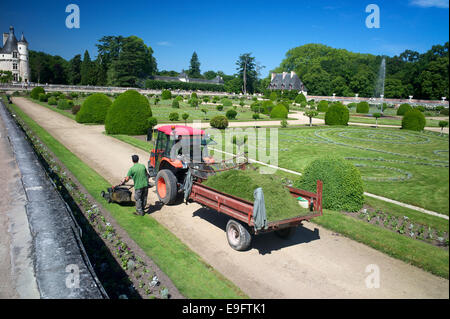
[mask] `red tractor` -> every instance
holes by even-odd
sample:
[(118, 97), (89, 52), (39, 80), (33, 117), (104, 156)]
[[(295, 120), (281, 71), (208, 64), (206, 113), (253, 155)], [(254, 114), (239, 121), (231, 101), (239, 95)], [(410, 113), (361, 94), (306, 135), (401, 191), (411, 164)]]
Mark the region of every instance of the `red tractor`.
[(157, 128), (157, 137), (152, 150), (148, 164), (149, 175), (155, 178), (156, 189), (159, 200), (165, 204), (173, 204), (177, 197), (178, 192), (182, 191), (186, 178), (187, 173), (189, 168), (196, 168), (203, 167), (207, 169), (208, 165), (214, 163), (214, 159), (208, 155), (207, 145), (214, 142), (206, 136), (204, 131), (199, 129), (195, 129), (191, 127), (179, 125), (167, 125)]

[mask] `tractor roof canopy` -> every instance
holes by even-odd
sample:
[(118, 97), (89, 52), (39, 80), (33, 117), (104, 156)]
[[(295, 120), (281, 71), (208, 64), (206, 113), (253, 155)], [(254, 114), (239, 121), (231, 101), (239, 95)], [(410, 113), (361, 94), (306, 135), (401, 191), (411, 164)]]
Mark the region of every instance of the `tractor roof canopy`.
[(167, 135), (171, 135), (174, 130), (174, 134), (181, 135), (187, 135), (191, 136), (196, 135), (200, 135), (200, 136), (205, 134), (203, 130), (197, 129), (195, 129), (191, 127), (179, 125), (165, 125), (160, 127), (156, 130), (163, 132)]

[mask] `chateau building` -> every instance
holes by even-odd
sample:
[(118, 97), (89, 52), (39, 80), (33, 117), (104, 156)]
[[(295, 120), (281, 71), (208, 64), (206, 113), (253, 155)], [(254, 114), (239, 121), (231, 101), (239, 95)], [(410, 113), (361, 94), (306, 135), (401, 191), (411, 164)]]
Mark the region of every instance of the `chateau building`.
[(190, 78), (186, 73), (182, 72), (177, 77), (161, 76), (156, 76), (158, 75), (153, 76), (153, 80), (166, 81), (185, 82), (196, 83), (213, 84), (217, 84), (219, 85), (224, 84), (222, 77), (218, 76), (215, 78), (211, 80), (204, 79)]
[(290, 71), (292, 72), (274, 73), (271, 74), (271, 81), (267, 89), (274, 90), (295, 90), (304, 93), (306, 96), (307, 89), (299, 78), (294, 71)]
[(22, 32), (22, 35), (20, 41), (17, 40), (14, 33), (14, 29), (11, 25), (9, 33), (3, 33), (2, 42), (0, 49), (0, 71), (11, 71), (13, 75), (13, 82), (19, 82), (26, 83), (30, 82), (30, 73), (28, 55), (28, 44)]

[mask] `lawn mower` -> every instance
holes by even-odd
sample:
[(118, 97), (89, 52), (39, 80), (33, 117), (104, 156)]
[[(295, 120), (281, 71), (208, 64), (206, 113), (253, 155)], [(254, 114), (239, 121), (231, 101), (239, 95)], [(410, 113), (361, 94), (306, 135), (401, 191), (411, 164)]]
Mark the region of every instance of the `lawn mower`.
[(110, 203), (114, 202), (120, 204), (128, 204), (132, 202), (131, 196), (132, 194), (130, 190), (135, 185), (123, 185), (119, 184), (119, 185), (111, 187), (107, 189), (107, 192), (103, 191), (101, 192), (101, 196), (103, 197)]

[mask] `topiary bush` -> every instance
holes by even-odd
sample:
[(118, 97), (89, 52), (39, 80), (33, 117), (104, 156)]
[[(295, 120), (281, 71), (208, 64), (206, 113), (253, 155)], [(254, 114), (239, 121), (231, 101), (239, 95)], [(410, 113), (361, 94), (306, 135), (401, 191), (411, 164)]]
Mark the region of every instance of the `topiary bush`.
[(41, 87), (38, 86), (38, 87), (33, 88), (30, 94), (30, 97), (33, 99), (38, 100), (39, 98), (39, 94), (45, 94), (45, 90)]
[(179, 103), (175, 98), (172, 102), (172, 108), (180, 108)]
[(413, 109), (412, 108), (410, 104), (406, 103), (402, 104), (401, 104), (399, 108), (397, 110), (397, 115), (403, 116), (404, 115), (409, 111)]
[(191, 99), (192, 98), (198, 99), (198, 97), (196, 93), (194, 91), (191, 95)]
[(252, 113), (252, 118), (256, 120), (260, 119), (260, 117), (259, 113), (254, 113), (253, 115)]
[(70, 105), (68, 100), (64, 99), (60, 99), (58, 102), (57, 107), (58, 109), (65, 110), (71, 109), (72, 106)]
[(264, 114), (269, 115), (275, 106), (271, 100), (267, 100), (262, 103), (263, 110), (262, 113)]
[(328, 125), (347, 125), (349, 120), (349, 111), (347, 107), (341, 103), (333, 103), (328, 109), (325, 114), (325, 124)]
[(163, 90), (161, 94), (162, 101), (163, 100), (167, 100), (172, 98), (172, 96), (171, 91), (167, 90)]
[(327, 112), (329, 106), (328, 105), (328, 101), (324, 100), (321, 100), (318, 104), (317, 108), (318, 112)]
[(40, 102), (47, 102), (48, 99), (46, 94), (44, 93), (39, 93), (39, 94), (38, 98)]
[(416, 109), (412, 109), (408, 111), (407, 111), (402, 120), (402, 129), (404, 129), (416, 131), (423, 131), (424, 127), (425, 127), (426, 121), (425, 117), (422, 112)]
[(302, 102), (306, 103), (307, 102), (306, 98), (303, 93), (298, 94), (295, 98), (295, 103), (300, 104), (304, 103)]
[(137, 135), (146, 134), (149, 126), (147, 120), (152, 114), (149, 102), (146, 97), (133, 90), (128, 90), (118, 96), (109, 108), (105, 120), (105, 129), (107, 134), (116, 134)]
[(57, 105), (57, 101), (55, 97), (50, 97), (48, 100), (48, 104), (51, 105)]
[(363, 206), (364, 202), (364, 194), (363, 183), (360, 172), (355, 166), (343, 159), (332, 157), (325, 157), (312, 161), (306, 168), (300, 180), (295, 183), (296, 187), (312, 192), (316, 192), (317, 179), (323, 181), (323, 208), (327, 209), (352, 212), (360, 210)]
[(362, 101), (358, 103), (356, 107), (356, 113), (358, 113), (367, 114), (369, 111), (369, 106), (368, 102)]
[(179, 102), (183, 101), (183, 97), (178, 95), (178, 96), (175, 97), (175, 100)]
[(177, 112), (173, 112), (169, 114), (169, 120), (172, 121), (178, 121), (179, 119), (179, 114)]
[(237, 112), (235, 110), (231, 109), (227, 111), (225, 115), (226, 115), (227, 119), (232, 120), (234, 120), (236, 118), (237, 114)]
[(211, 127), (219, 129), (223, 129), (227, 128), (229, 123), (228, 122), (227, 118), (224, 116), (218, 115), (220, 116), (216, 116), (211, 119), (210, 122)]
[(271, 101), (274, 101), (278, 99), (278, 94), (275, 92), (271, 92), (269, 98)]
[(217, 105), (216, 108), (218, 111), (222, 111), (224, 107), (223, 105)]
[(198, 107), (199, 103), (199, 100), (196, 98), (193, 98), (189, 99), (188, 104), (192, 107), (196, 107), (194, 108)]
[(282, 104), (278, 104), (278, 105), (274, 107), (270, 114), (270, 118), (285, 119), (288, 117), (288, 111), (284, 105)]
[(101, 93), (95, 93), (87, 98), (82, 104), (80, 110), (77, 114), (75, 119), (79, 123), (96, 123), (101, 124), (105, 123), (105, 120), (108, 110), (112, 103), (110, 99), (105, 94)]
[(250, 108), (253, 112), (258, 113), (263, 112), (263, 107), (262, 107), (260, 102), (253, 102), (250, 106)]

